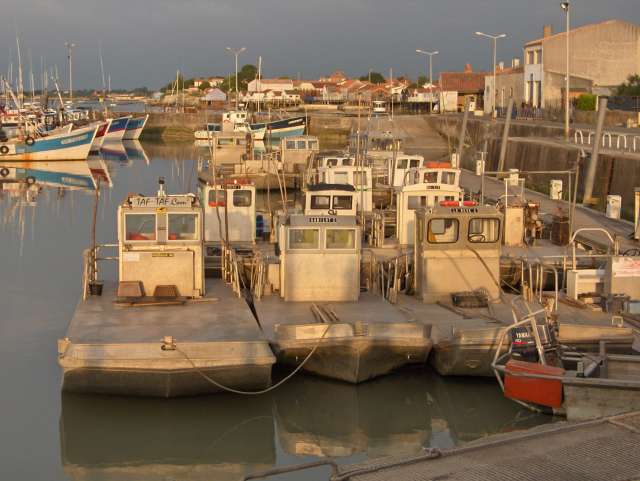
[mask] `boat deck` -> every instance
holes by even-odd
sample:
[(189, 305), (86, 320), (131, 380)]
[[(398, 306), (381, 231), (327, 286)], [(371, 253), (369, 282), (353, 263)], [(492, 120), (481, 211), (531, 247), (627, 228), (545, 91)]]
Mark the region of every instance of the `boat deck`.
[(331, 479), (343, 481), (386, 481), (402, 479), (420, 481), (438, 480), (463, 481), (494, 479), (519, 481), (544, 479), (550, 481), (640, 480), (640, 458), (637, 451), (640, 440), (640, 412), (625, 415), (577, 424), (555, 423), (520, 433), (494, 436), (456, 448), (444, 450), (428, 450), (418, 455), (380, 459), (341, 468), (339, 474)]
[[(252, 388), (264, 387), (270, 383), (270, 371), (275, 359), (266, 340), (244, 300), (236, 297), (221, 280), (207, 279), (206, 284), (207, 294), (203, 299), (189, 300), (183, 305), (120, 306), (115, 304), (116, 283), (105, 284), (102, 296), (93, 296), (79, 303), (65, 338), (59, 342), (59, 361), (64, 370), (63, 389), (71, 391), (160, 396), (190, 395), (218, 391), (201, 374), (205, 371), (227, 387)], [(165, 345), (162, 339), (171, 335), (174, 345)]]

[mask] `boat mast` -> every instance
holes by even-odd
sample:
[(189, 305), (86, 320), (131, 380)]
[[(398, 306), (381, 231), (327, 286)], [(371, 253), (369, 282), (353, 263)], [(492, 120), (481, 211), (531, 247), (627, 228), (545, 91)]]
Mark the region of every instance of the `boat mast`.
[(258, 61), (258, 67), (257, 88), (258, 92), (257, 109), (258, 114), (260, 111), (260, 107), (261, 87), (261, 70), (262, 58), (263, 57), (259, 56)]
[(16, 34), (17, 53), (18, 63), (18, 100), (21, 102), (17, 106), (18, 109), (22, 108), (22, 103), (24, 98), (23, 83), (22, 68), (21, 57), (20, 44), (18, 35)]
[(28, 49), (30, 76), (31, 99), (32, 105), (35, 101), (35, 81), (33, 72), (32, 53), (31, 49)]

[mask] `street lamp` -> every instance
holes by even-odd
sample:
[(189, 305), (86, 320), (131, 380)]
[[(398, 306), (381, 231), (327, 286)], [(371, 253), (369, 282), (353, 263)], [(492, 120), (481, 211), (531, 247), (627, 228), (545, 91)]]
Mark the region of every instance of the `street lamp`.
[(565, 90), (565, 129), (564, 127), (565, 139), (568, 139), (570, 134), (569, 127), (569, 102), (570, 80), (570, 5), (569, 1), (561, 2), (561, 7), (566, 15), (566, 67)]
[(433, 81), (432, 62), (433, 56), (438, 54), (440, 51), (435, 51), (431, 52), (422, 50), (420, 49), (416, 49), (416, 53), (421, 54), (428, 56), (429, 60), (429, 76), (430, 92), (429, 113), (432, 113), (433, 105)]
[(429, 57), (429, 82), (432, 87), (433, 85), (432, 64), (432, 60), (433, 56), (439, 54), (439, 51), (428, 52), (420, 49), (416, 49), (416, 53), (425, 55)]
[(233, 54), (235, 57), (235, 107), (237, 111), (238, 109), (238, 55), (246, 50), (245, 46), (239, 49), (233, 49), (229, 47), (226, 47), (226, 50)]
[(486, 34), (482, 32), (475, 32), (476, 35), (487, 38), (493, 40), (493, 90), (492, 115), (495, 119), (496, 115), (496, 103), (497, 99), (496, 92), (496, 66), (497, 58), (496, 60), (497, 41), (498, 39), (505, 38), (507, 35), (503, 33), (502, 34), (494, 35)]
[(72, 73), (72, 56), (73, 52), (72, 51), (76, 46), (76, 44), (69, 42), (65, 42), (65, 44), (64, 44), (68, 51), (69, 74), (69, 98), (72, 103), (73, 94)]

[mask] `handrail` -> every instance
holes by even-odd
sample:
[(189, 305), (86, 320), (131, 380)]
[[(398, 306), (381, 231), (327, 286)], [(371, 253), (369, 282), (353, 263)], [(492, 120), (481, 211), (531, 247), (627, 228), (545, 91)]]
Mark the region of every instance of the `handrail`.
[(572, 264), (574, 271), (576, 268), (576, 238), (578, 233), (587, 231), (598, 232), (604, 233), (609, 240), (613, 248), (613, 254), (618, 256), (619, 250), (619, 245), (617, 241), (611, 235), (606, 229), (598, 227), (583, 227), (574, 231), (570, 239), (570, 243), (572, 246)]

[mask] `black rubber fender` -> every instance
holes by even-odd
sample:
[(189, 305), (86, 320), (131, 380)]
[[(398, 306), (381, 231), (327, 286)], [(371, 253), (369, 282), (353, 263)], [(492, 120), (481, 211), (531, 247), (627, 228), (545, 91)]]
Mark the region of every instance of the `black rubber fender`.
[[(0, 176), (5, 177), (7, 177), (9, 174), (9, 169), (8, 169), (5, 167), (4, 167), (0, 169)], [(7, 146), (3, 146), (1, 147), (5, 147)]]
[(5, 145), (1, 145), (3, 146), (0, 146), (0, 154), (5, 155), (9, 153), (9, 147)]

